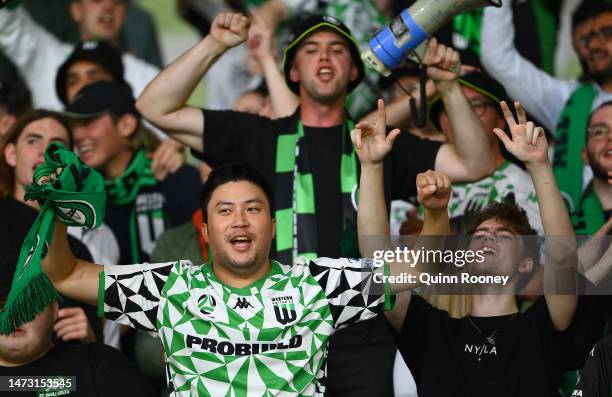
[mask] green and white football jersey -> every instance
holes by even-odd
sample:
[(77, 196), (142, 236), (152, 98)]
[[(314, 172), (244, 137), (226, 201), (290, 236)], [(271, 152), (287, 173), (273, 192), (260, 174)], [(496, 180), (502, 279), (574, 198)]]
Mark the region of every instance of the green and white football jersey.
[(529, 175), (523, 170), (507, 160), (490, 176), (472, 183), (453, 183), (452, 192), (449, 204), (449, 216), (453, 217), (471, 213), (481, 210), (493, 201), (501, 202), (505, 200), (516, 203), (525, 211), (531, 225), (539, 234), (543, 234), (543, 228), (540, 217), (534, 185)]
[(105, 266), (101, 278), (99, 309), (106, 318), (138, 329), (158, 333), (165, 350), (171, 396), (322, 396), (324, 391), (327, 346), (330, 335), (337, 329), (373, 317), (383, 310), (385, 303), (385, 287), (373, 281), (374, 270), (369, 260), (320, 258), (313, 260), (298, 258), (292, 267), (272, 261), (272, 269), (266, 276), (249, 286), (238, 289), (222, 284), (214, 275), (210, 264), (195, 266), (189, 261), (121, 266)]

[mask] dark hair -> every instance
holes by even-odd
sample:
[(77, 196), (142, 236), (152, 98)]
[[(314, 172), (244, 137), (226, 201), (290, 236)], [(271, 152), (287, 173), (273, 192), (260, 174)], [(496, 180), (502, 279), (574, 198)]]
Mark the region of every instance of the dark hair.
[(3, 79), (0, 79), (0, 107), (4, 107), (7, 113), (18, 117), (31, 110), (32, 106), (30, 92), (27, 87), (21, 84)]
[(4, 154), (4, 150), (7, 145), (16, 143), (24, 129), (31, 123), (41, 119), (50, 118), (58, 122), (66, 129), (68, 136), (69, 149), (73, 149), (73, 139), (70, 126), (67, 120), (59, 113), (42, 109), (36, 109), (28, 112), (21, 116), (11, 127), (6, 134), (0, 137), (0, 151), (3, 155), (0, 164), (0, 198), (4, 198), (13, 197), (15, 180), (14, 169), (6, 161)]
[(203, 221), (207, 223), (208, 219), (207, 207), (214, 192), (217, 188), (229, 182), (247, 181), (257, 186), (262, 190), (268, 201), (271, 215), (274, 211), (273, 196), (270, 186), (263, 176), (252, 166), (242, 163), (232, 163), (220, 167), (214, 168), (207, 180), (202, 189), (202, 205)]
[[(608, 106), (612, 106), (612, 99), (601, 104), (595, 109), (590, 113), (587, 123), (587, 129), (590, 124), (594, 113), (603, 108)], [(585, 136), (585, 142), (589, 141), (588, 140), (588, 133), (586, 133)]]
[(532, 258), (534, 265), (530, 273), (521, 274), (517, 286), (517, 291), (520, 291), (529, 281), (535, 272), (540, 261), (540, 245), (537, 233), (531, 226), (526, 213), (520, 206), (513, 202), (492, 202), (483, 209), (473, 214), (468, 221), (467, 230), (468, 234), (473, 235), (478, 226), (487, 220), (492, 219), (496, 219), (518, 235), (520, 235), (523, 241), (523, 258)]
[(596, 0), (583, 0), (574, 12), (572, 16), (572, 31), (575, 30), (576, 26), (586, 21), (591, 18), (598, 16), (600, 14), (607, 12), (612, 12), (612, 2), (608, 1)]

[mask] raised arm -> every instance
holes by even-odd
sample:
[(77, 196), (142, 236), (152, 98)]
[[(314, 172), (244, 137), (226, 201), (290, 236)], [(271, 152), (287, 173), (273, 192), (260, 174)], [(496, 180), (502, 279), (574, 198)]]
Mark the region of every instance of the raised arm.
[(47, 254), (42, 263), (42, 267), (55, 287), (61, 294), (80, 301), (97, 306), (99, 281), (99, 273), (103, 270), (102, 266), (77, 259), (73, 254), (68, 242), (66, 225), (56, 218), (55, 221), (53, 238)]
[(484, 8), (481, 30), (481, 61), (486, 70), (503, 85), (509, 95), (523, 104), (525, 108), (549, 130), (554, 132), (560, 114), (566, 101), (578, 84), (574, 81), (566, 81), (557, 79), (540, 70), (528, 60), (522, 57), (514, 46), (514, 27), (511, 1), (503, 1), (501, 8), (489, 7)]
[(443, 144), (437, 155), (435, 163), (435, 169), (448, 175), (454, 181), (462, 182), (479, 180), (492, 174), (495, 169), (495, 160), (487, 140), (487, 135), (478, 116), (474, 112), (458, 81), (461, 65), (459, 53), (452, 48), (438, 43), (435, 39), (431, 39), (423, 63), (429, 66), (427, 70), (429, 76), (434, 82), (443, 102), (454, 133), (454, 144)]
[[(420, 103), (420, 88), (418, 85), (410, 91), (410, 95), (407, 95), (386, 104), (385, 107), (387, 118), (387, 126), (397, 127), (410, 131), (413, 125), (410, 104), (411, 97), (415, 99), (416, 103)], [(431, 101), (437, 93), (435, 86), (432, 80), (428, 79), (426, 83), (426, 100)], [(377, 121), (378, 113), (377, 109), (364, 116), (361, 121), (374, 124)], [(432, 128), (428, 122), (424, 128), (428, 129)]]
[(289, 88), (279, 68), (277, 60), (274, 51), (274, 44), (273, 32), (266, 26), (264, 21), (256, 14), (254, 14), (248, 44), (250, 53), (261, 68), (268, 90), (275, 118), (285, 117), (293, 114), (299, 104), (299, 97), (294, 94)]
[(559, 330), (564, 330), (569, 326), (575, 311), (577, 300), (576, 294), (569, 291), (564, 294), (556, 293), (551, 293), (550, 288), (572, 288), (566, 283), (573, 281), (575, 287), (576, 259), (576, 246), (574, 233), (568, 213), (555, 179), (550, 161), (547, 154), (548, 146), (542, 127), (535, 127), (533, 122), (528, 122), (524, 110), (519, 102), (515, 102), (518, 119), (518, 123), (514, 118), (505, 101), (500, 103), (510, 129), (511, 137), (507, 136), (503, 130), (495, 128), (494, 132), (504, 144), (507, 150), (520, 160), (524, 162), (533, 181), (538, 199), (538, 203), (546, 240), (546, 257), (544, 265), (544, 283), (545, 297), (553, 325)]
[[(384, 193), (383, 176), (383, 159), (390, 150), (400, 130), (396, 128), (386, 136), (384, 103), (382, 99), (378, 99), (378, 106), (379, 116), (376, 124), (372, 126), (366, 122), (357, 124), (356, 129), (351, 132), (351, 137), (361, 164), (360, 194), (358, 214), (358, 227), (359, 243), (362, 256), (371, 257), (375, 250), (387, 250), (392, 248), (388, 237), (390, 233)], [(439, 172), (430, 171), (418, 175), (416, 180), (418, 199), (425, 209), (425, 214), (422, 235), (445, 235), (450, 233), (447, 208), (450, 195), (450, 181), (449, 177)], [(390, 263), (390, 275), (398, 275), (402, 273), (409, 273), (417, 276), (429, 264), (419, 263), (412, 267), (404, 263)], [(419, 283), (392, 284), (390, 290), (394, 293), (418, 287)], [(418, 239), (415, 246), (429, 248), (438, 247), (434, 239)]]
[(32, 93), (32, 97), (35, 107), (43, 107), (48, 108), (60, 106), (51, 82), (55, 80), (55, 71), (69, 54), (72, 47), (62, 42), (34, 21), (23, 5), (19, 5), (14, 11), (7, 7), (0, 10), (0, 49), (16, 66)]
[(200, 80), (216, 60), (220, 56), (228, 49), (237, 46), (246, 40), (249, 26), (249, 19), (242, 14), (223, 12), (215, 17), (209, 34), (191, 49), (166, 68), (152, 81), (148, 85), (136, 102), (136, 106), (143, 116), (166, 132), (174, 139), (198, 151), (203, 151), (204, 117), (202, 111), (196, 107), (187, 106), (186, 102)]
[(400, 132), (399, 128), (386, 135), (386, 116), (383, 99), (379, 99), (377, 103), (378, 107), (378, 116), (375, 126), (366, 121), (358, 123), (351, 133), (351, 138), (360, 161), (361, 168), (360, 185), (360, 194), (358, 212), (358, 227), (359, 245), (362, 256), (367, 257), (372, 257), (374, 250), (382, 248), (376, 245), (382, 241), (374, 241), (373, 236), (385, 237), (390, 235), (389, 222), (384, 195), (383, 174), (383, 159), (391, 149), (395, 139)]
[(609, 239), (608, 234), (612, 229), (612, 217), (588, 240), (578, 248), (579, 268), (579, 272), (583, 274), (587, 279), (596, 286), (612, 274), (612, 246)]

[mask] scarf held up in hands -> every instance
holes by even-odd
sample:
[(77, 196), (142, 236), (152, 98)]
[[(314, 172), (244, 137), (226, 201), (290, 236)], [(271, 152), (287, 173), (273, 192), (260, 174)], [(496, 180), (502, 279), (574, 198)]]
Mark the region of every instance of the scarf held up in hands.
[(67, 225), (94, 228), (100, 225), (104, 219), (106, 195), (104, 188), (104, 181), (101, 175), (81, 162), (78, 156), (60, 143), (55, 142), (50, 144), (45, 150), (43, 163), (34, 172), (34, 183), (26, 187), (25, 200), (37, 200), (40, 205), (40, 213), (28, 233), (22, 245), (14, 277), (6, 304), (0, 314), (0, 334), (12, 334), (14, 328), (31, 321), (53, 301), (59, 299), (59, 295), (42, 269), (41, 264), (48, 251), (53, 234), (55, 215)]

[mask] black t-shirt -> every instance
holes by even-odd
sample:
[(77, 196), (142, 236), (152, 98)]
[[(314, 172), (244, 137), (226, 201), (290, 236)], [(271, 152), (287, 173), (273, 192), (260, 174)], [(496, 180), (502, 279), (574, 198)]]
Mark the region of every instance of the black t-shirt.
[[(0, 277), (3, 277), (2, 285), (10, 285), (18, 260), (21, 247), (26, 236), (38, 215), (38, 211), (27, 205), (12, 198), (0, 199)], [(102, 327), (98, 317), (96, 308), (90, 305), (62, 296), (61, 308), (70, 307), (79, 307), (83, 308), (98, 342), (102, 340)], [(68, 236), (68, 240), (75, 257), (87, 261), (91, 262), (92, 258), (88, 249), (79, 241), (71, 236)]]
[(35, 361), (25, 365), (16, 367), (6, 367), (0, 366), (0, 376), (15, 377), (23, 376), (66, 377), (76, 377), (76, 390), (71, 392), (60, 389), (54, 391), (38, 392), (7, 393), (11, 396), (30, 396), (45, 397), (56, 396), (111, 397), (128, 396), (133, 397), (144, 396), (149, 397), (154, 394), (140, 372), (129, 360), (118, 351), (111, 347), (101, 344), (79, 344), (73, 345), (67, 344), (53, 347), (47, 354)]
[[(476, 397), (531, 396), (536, 397), (559, 396), (556, 392), (560, 384), (566, 355), (565, 348), (567, 333), (554, 331), (547, 307), (543, 298), (539, 300), (523, 313), (508, 316), (476, 317), (458, 319), (450, 318), (447, 312), (436, 309), (418, 295), (413, 294), (403, 327), (396, 340), (400, 351), (414, 377), (419, 397)], [(485, 339), (493, 334), (494, 345)]]
[[(392, 370), (395, 351), (393, 339), (383, 318), (378, 317), (349, 327), (334, 334), (330, 340), (328, 363), (328, 391), (330, 395), (379, 397), (392, 395)], [(242, 112), (203, 110), (205, 122), (204, 153), (193, 153), (214, 167), (233, 162), (243, 162), (255, 167), (269, 183), (272, 189), (276, 189), (275, 171), (278, 135), (294, 133), (297, 129), (299, 110), (291, 116), (274, 120)], [(343, 127), (317, 128), (304, 126), (304, 132), (314, 184), (319, 256), (339, 257), (342, 231), (342, 212), (340, 172)], [(416, 174), (433, 168), (440, 143), (424, 140), (403, 131), (396, 140), (391, 153), (384, 159), (385, 196), (388, 204), (395, 199), (408, 199), (416, 195), (415, 180)], [(274, 257), (274, 244), (271, 252)]]
[[(260, 171), (274, 190), (277, 141), (279, 135), (295, 132), (298, 119), (298, 112), (289, 117), (273, 120), (255, 115), (241, 112), (204, 110), (205, 125), (204, 142), (204, 153), (194, 153), (212, 166), (217, 166), (232, 162), (243, 162), (251, 165)], [(319, 256), (336, 257), (340, 256), (340, 242), (342, 231), (342, 209), (340, 179), (340, 170), (343, 127), (317, 128), (305, 126), (304, 132), (313, 173), (319, 252)], [(391, 153), (384, 159), (385, 195), (388, 205), (391, 200), (400, 199), (406, 200), (416, 195), (415, 180), (416, 174), (434, 168), (436, 156), (441, 144), (437, 142), (422, 139), (404, 131), (396, 140)]]
[[(201, 188), (202, 184), (199, 173), (194, 167), (185, 165), (154, 186), (141, 187), (137, 196), (131, 204), (125, 205), (107, 205), (106, 209), (105, 222), (116, 236), (120, 250), (119, 264), (122, 265), (149, 261), (156, 241), (163, 232), (169, 228), (180, 225), (190, 220), (193, 214), (200, 205)], [(163, 209), (164, 219), (159, 219), (152, 217), (152, 211)], [(132, 252), (137, 251), (137, 256)]]
[(582, 373), (575, 390), (572, 395), (574, 397), (607, 397), (612, 396), (612, 335), (606, 337), (596, 344), (590, 353), (585, 365)]

